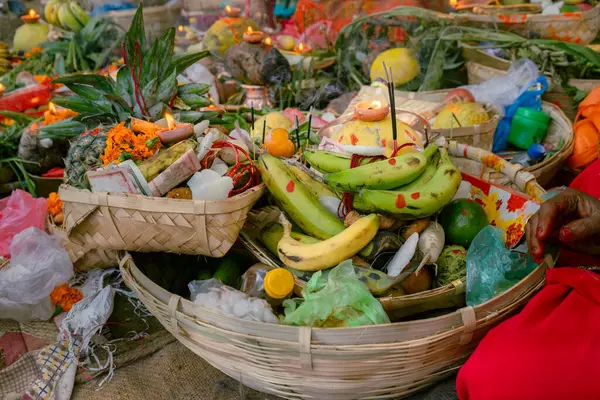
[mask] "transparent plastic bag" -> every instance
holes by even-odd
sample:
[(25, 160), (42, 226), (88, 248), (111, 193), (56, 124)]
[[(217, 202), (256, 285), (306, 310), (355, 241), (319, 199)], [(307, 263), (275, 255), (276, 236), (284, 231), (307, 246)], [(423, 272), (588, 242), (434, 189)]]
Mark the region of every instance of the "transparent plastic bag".
[(513, 286), (535, 269), (537, 265), (528, 254), (507, 249), (504, 242), (502, 230), (492, 226), (487, 226), (479, 232), (472, 242), (467, 253), (466, 262), (467, 275), (466, 279), (467, 283), (466, 301), (468, 306), (476, 306), (489, 300)]
[(31, 226), (15, 236), (10, 247), (11, 261), (8, 266), (0, 270), (0, 318), (8, 318), (23, 322), (35, 319), (46, 320), (51, 317), (53, 310), (49, 296), (54, 288), (69, 281), (73, 274), (73, 267), (68, 254), (61, 246), (60, 239)]
[(389, 319), (381, 304), (373, 296), (366, 285), (360, 281), (356, 274), (351, 260), (346, 260), (330, 271), (329, 275), (325, 278), (321, 271), (316, 272), (308, 283), (302, 294), (304, 299), (292, 299), (284, 301), (285, 317), (284, 323), (290, 325), (324, 327), (347, 327), (390, 323)]
[(219, 311), (229, 316), (248, 320), (269, 323), (278, 324), (279, 320), (272, 310), (266, 300), (251, 297), (240, 291), (225, 285), (216, 279), (212, 278), (207, 280), (193, 281), (188, 284), (191, 295), (190, 297), (191, 301), (206, 308)]
[(14, 190), (10, 196), (4, 199), (0, 199), (0, 256), (6, 257), (10, 257), (10, 253), (9, 248), (14, 237), (16, 235), (25, 229), (31, 227), (35, 227), (41, 230), (45, 230), (45, 221), (47, 213), (47, 200), (43, 198), (37, 199), (32, 197), (31, 194), (21, 190)]
[(497, 77), (476, 85), (463, 86), (472, 93), (478, 103), (487, 103), (494, 104), (503, 113), (505, 107), (509, 106), (515, 102), (519, 96), (527, 90), (533, 84), (540, 74), (537, 65), (530, 59), (525, 58), (514, 61), (509, 68), (507, 75)]

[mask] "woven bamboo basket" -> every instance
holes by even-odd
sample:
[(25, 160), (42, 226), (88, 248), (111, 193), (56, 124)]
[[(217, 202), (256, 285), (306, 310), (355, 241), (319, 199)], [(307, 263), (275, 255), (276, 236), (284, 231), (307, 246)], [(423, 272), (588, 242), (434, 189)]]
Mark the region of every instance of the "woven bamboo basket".
[[(505, 75), (510, 67), (510, 61), (489, 55), (479, 50), (473, 49), (464, 49), (463, 54), (468, 61), (467, 68), (468, 80), (470, 84), (477, 84), (501, 76)], [(572, 98), (565, 93), (563, 88), (550, 81), (550, 85), (549, 90), (544, 94), (543, 99), (560, 107), (570, 120), (574, 120), (577, 112), (577, 108)], [(569, 85), (585, 92), (591, 92), (595, 86), (600, 85), (600, 80), (588, 79), (569, 79), (568, 83)]]
[(236, 240), (246, 218), (248, 212), (265, 191), (265, 186), (261, 184), (235, 196), (222, 201), (202, 201), (152, 197), (130, 194), (93, 193), (87, 190), (76, 189), (67, 185), (60, 185), (59, 194), (64, 203), (65, 220), (64, 225), (69, 240), (85, 248), (97, 248), (107, 250), (126, 250), (146, 252), (170, 252), (217, 257), (224, 256)]
[(73, 266), (76, 271), (86, 271), (97, 268), (101, 269), (110, 268), (118, 267), (118, 255), (116, 251), (110, 250), (106, 250), (93, 247), (85, 247), (73, 242), (69, 240), (65, 229), (61, 226), (57, 226), (49, 214), (46, 224), (48, 232), (58, 237), (62, 242), (62, 246), (68, 253)]
[(469, 13), (459, 14), (450, 14), (449, 18), (455, 23), (460, 25), (483, 26), (515, 32), (522, 36), (534, 38), (539, 38), (583, 44), (589, 44), (594, 40), (600, 31), (600, 4), (590, 10), (574, 13), (563, 13), (559, 15), (525, 14), (502, 14), (501, 9), (498, 13), (482, 14)]
[[(178, 25), (178, 21), (181, 16), (181, 12), (182, 6), (180, 1), (171, 1), (166, 4), (158, 6), (144, 7), (143, 11), (145, 32), (149, 39), (156, 39), (167, 29)], [(113, 21), (125, 30), (128, 29), (137, 9), (130, 9), (132, 10), (112, 11), (107, 13), (103, 16)]]
[[(519, 310), (544, 285), (545, 269), (554, 265), (550, 256), (528, 276), (507, 291), (485, 303), (475, 307), (465, 307), (438, 317), (391, 324), (350, 328), (314, 328), (266, 324), (232, 318), (205, 308), (164, 290), (146, 277), (137, 267), (128, 253), (122, 253), (120, 267), (124, 280), (151, 312), (178, 340), (212, 365), (251, 388), (288, 399), (330, 399), (339, 400), (399, 398), (409, 395), (453, 374), (465, 361), (481, 339), (490, 329)], [(532, 175), (516, 166), (497, 163), (498, 167), (519, 187), (534, 197), (538, 197), (545, 192), (536, 182)], [(452, 142), (448, 150), (456, 157), (466, 157), (476, 163), (494, 156), (480, 149)]]
[[(430, 131), (434, 134), (438, 133), (447, 138), (451, 138), (466, 144), (487, 150), (492, 150), (494, 133), (501, 117), (499, 113), (495, 108), (490, 108), (488, 111), (491, 117), (489, 121), (483, 124), (469, 127), (448, 129), (433, 129)], [(395, 90), (396, 107), (417, 113), (425, 111), (431, 111), (442, 102), (449, 90), (441, 90), (425, 92), (407, 92)], [(345, 110), (344, 114), (352, 114), (357, 103), (363, 100), (377, 98), (377, 96), (382, 96), (388, 97), (387, 92), (382, 89), (367, 86), (363, 86), (359, 92)]]

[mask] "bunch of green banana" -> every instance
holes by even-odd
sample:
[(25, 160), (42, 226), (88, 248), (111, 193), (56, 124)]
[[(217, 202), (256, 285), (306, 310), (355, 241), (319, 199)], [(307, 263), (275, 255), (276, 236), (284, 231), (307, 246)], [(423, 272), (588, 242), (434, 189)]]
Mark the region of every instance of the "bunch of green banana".
[(377, 212), (387, 214), (393, 214), (402, 218), (409, 219), (421, 218), (433, 215), (449, 202), (450, 202), (456, 193), (462, 180), (460, 171), (452, 162), (446, 149), (439, 149), (440, 155), (439, 165), (435, 161), (435, 157), (431, 157), (432, 162), (417, 179), (405, 186), (392, 190), (379, 190), (363, 189), (354, 195), (353, 207), (357, 210), (363, 212)]
[(10, 57), (11, 57), (8, 47), (8, 44), (4, 43), (5, 42), (0, 42), (0, 75), (2, 75), (10, 71), (11, 67)]
[[(307, 162), (315, 169), (320, 172), (325, 174), (338, 172), (349, 169), (351, 165), (351, 157), (347, 155), (328, 151), (320, 150), (304, 149), (303, 154)], [(361, 165), (365, 165), (369, 163), (372, 157), (367, 157), (362, 160)]]
[(355, 191), (363, 188), (372, 189), (393, 189), (409, 183), (421, 176), (427, 166), (427, 159), (439, 149), (435, 144), (431, 144), (422, 152), (414, 152), (406, 153), (396, 157), (359, 166), (355, 168), (345, 170), (338, 172), (326, 174), (324, 177), (326, 183), (335, 189), (350, 191)]
[(265, 153), (259, 159), (258, 165), (263, 181), (279, 206), (306, 234), (319, 239), (328, 239), (338, 234), (344, 230), (344, 225), (335, 215), (328, 211), (302, 182), (291, 173), (285, 163), (281, 160)]
[(47, 22), (57, 27), (73, 32), (79, 32), (87, 23), (89, 19), (89, 16), (75, 0), (49, 0), (44, 11), (45, 18)]

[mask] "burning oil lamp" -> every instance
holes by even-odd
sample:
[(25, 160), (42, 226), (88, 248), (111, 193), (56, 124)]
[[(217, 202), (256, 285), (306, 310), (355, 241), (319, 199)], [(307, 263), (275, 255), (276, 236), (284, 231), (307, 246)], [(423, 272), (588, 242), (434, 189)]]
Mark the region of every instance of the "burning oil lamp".
[(226, 5), (225, 10), (226, 16), (230, 18), (235, 18), (239, 17), (241, 13), (241, 9), (236, 7), (232, 7), (228, 5)]
[(19, 18), (25, 23), (35, 23), (40, 19), (40, 15), (33, 9), (29, 9), (27, 13)]
[(354, 113), (355, 118), (365, 122), (373, 122), (380, 121), (386, 118), (389, 113), (390, 109), (388, 105), (383, 106), (382, 102), (375, 100), (365, 100), (360, 102), (355, 106)]
[(6, 89), (4, 85), (1, 82), (0, 84), (0, 97), (2, 97)]
[(259, 31), (254, 31), (251, 26), (248, 26), (248, 27), (245, 33), (244, 31), (243, 37), (244, 41), (248, 43), (255, 44), (260, 43), (263, 39), (264, 35), (263, 32)]
[(156, 134), (160, 139), (163, 144), (168, 144), (178, 142), (186, 139), (190, 137), (194, 132), (194, 128), (192, 124), (188, 123), (181, 123), (177, 124), (172, 114), (168, 113), (165, 113), (164, 117), (167, 123), (168, 128), (157, 131)]
[(295, 46), (294, 50), (296, 53), (305, 54), (306, 54), (312, 51), (312, 47), (310, 45), (300, 42), (299, 44)]
[(271, 47), (273, 44), (272, 39), (269, 37), (267, 37), (265, 38), (263, 43), (267, 46)]

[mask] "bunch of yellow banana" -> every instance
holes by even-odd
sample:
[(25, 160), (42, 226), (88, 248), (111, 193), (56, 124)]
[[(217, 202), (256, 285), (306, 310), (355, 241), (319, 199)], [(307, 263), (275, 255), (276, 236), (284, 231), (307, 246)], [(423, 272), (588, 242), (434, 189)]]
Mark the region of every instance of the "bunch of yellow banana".
[(8, 44), (4, 43), (5, 42), (0, 42), (0, 75), (2, 75), (10, 71), (11, 67), (10, 57), (11, 57), (8, 47)]
[(45, 18), (48, 23), (71, 32), (79, 32), (87, 23), (89, 19), (89, 16), (75, 0), (49, 0), (44, 10)]

